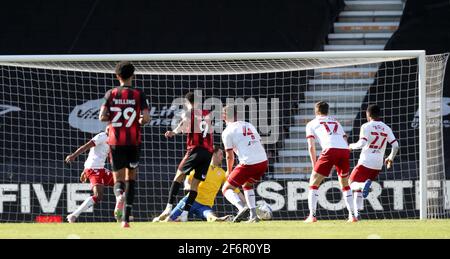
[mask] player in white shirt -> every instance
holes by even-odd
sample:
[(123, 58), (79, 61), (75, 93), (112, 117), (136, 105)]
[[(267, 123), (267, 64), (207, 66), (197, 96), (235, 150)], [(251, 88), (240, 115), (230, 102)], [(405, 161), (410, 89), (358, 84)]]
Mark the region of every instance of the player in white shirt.
[[(371, 184), (377, 177), (385, 162), (388, 170), (390, 168), (397, 153), (399, 148), (398, 142), (395, 137), (390, 127), (388, 126), (380, 120), (381, 110), (378, 105), (371, 105), (367, 108), (366, 115), (368, 122), (362, 125), (360, 131), (360, 138), (358, 142), (349, 145), (350, 150), (362, 149), (357, 166), (353, 170), (350, 177), (350, 184), (351, 188), (355, 193), (354, 198), (355, 216), (359, 218), (359, 211), (363, 209), (363, 199), (368, 196)], [(390, 154), (384, 161), (384, 155), (388, 143), (392, 145), (392, 149)]]
[[(317, 221), (316, 213), (318, 198), (317, 191), (324, 178), (330, 175), (332, 167), (335, 166), (346, 205), (349, 215), (349, 222), (356, 222), (357, 218), (353, 214), (353, 195), (348, 182), (349, 171), (350, 167), (349, 163), (350, 153), (347, 141), (347, 137), (342, 127), (338, 121), (328, 115), (329, 105), (322, 101), (315, 104), (315, 112), (316, 118), (309, 122), (306, 127), (306, 136), (308, 144), (308, 149), (313, 169), (309, 184), (308, 203), (310, 214), (304, 223), (312, 223)], [(322, 148), (322, 153), (317, 161), (315, 145), (315, 139), (318, 140)]]
[[(264, 175), (268, 168), (268, 159), (264, 148), (261, 142), (261, 138), (256, 129), (252, 124), (242, 121), (236, 121), (236, 106), (232, 105), (224, 106), (223, 113), (223, 118), (227, 125), (222, 134), (222, 139), (226, 152), (226, 158), (228, 178), (223, 187), (222, 191), (227, 200), (240, 210), (232, 222), (240, 222), (249, 210), (250, 214), (248, 223), (258, 222), (259, 220), (256, 214), (256, 207), (255, 194), (253, 185)], [(247, 205), (243, 204), (238, 195), (234, 190), (242, 186)], [(239, 165), (232, 169), (235, 161), (234, 152), (238, 157), (239, 161)]]
[(88, 178), (93, 192), (93, 195), (88, 198), (71, 214), (67, 215), (67, 221), (70, 223), (74, 223), (81, 213), (86, 211), (92, 206), (100, 202), (103, 197), (104, 186), (113, 186), (114, 184), (112, 172), (105, 168), (105, 161), (109, 154), (110, 148), (107, 142), (108, 138), (108, 127), (105, 131), (98, 134), (85, 144), (77, 149), (75, 152), (67, 156), (65, 160), (66, 163), (70, 163), (76, 159), (81, 154), (89, 150), (89, 155), (85, 162), (83, 171), (80, 177), (80, 181), (84, 183)]

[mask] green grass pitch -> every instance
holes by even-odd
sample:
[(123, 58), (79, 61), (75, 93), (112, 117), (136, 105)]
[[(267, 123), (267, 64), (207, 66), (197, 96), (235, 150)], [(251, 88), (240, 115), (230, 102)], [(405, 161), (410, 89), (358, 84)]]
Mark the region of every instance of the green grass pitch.
[(356, 238), (360, 239), (383, 238), (450, 238), (450, 220), (429, 220), (425, 221), (413, 220), (367, 220), (356, 223), (348, 223), (341, 221), (323, 220), (313, 224), (305, 224), (301, 221), (268, 221), (255, 224), (235, 223), (210, 223), (204, 222), (168, 223), (133, 222), (130, 229), (122, 229), (118, 223), (48, 223), (44, 224), (30, 223), (0, 223), (0, 238), (59, 238), (63, 239), (70, 238), (166, 238), (194, 239), (228, 238), (235, 239), (239, 238), (246, 239), (268, 239), (287, 238), (291, 239), (314, 238)]

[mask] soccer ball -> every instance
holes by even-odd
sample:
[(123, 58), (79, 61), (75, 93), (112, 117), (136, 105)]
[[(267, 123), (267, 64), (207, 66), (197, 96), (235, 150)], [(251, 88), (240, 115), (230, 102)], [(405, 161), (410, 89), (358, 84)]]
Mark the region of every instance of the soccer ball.
[(272, 219), (272, 215), (273, 216), (271, 207), (266, 203), (262, 203), (256, 207), (256, 212), (258, 217), (262, 220), (268, 220)]

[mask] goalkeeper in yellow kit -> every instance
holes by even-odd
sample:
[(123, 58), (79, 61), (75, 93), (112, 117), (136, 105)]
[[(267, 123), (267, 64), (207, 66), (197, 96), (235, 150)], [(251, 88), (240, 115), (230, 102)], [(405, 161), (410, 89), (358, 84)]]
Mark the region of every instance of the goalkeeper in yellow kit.
[[(223, 158), (223, 150), (216, 146), (215, 146), (212, 158), (205, 181), (200, 183), (198, 189), (198, 195), (189, 212), (189, 214), (209, 222), (231, 220), (233, 215), (229, 215), (222, 217), (217, 217), (212, 208), (216, 197), (222, 185), (227, 180), (227, 175), (221, 166)], [(187, 197), (187, 196), (182, 199), (172, 211), (165, 221), (177, 221), (183, 210)], [(194, 171), (192, 172), (187, 179), (187, 183), (192, 179)], [(242, 201), (246, 199), (240, 192), (239, 195)], [(153, 221), (158, 221), (162, 220), (157, 217)]]

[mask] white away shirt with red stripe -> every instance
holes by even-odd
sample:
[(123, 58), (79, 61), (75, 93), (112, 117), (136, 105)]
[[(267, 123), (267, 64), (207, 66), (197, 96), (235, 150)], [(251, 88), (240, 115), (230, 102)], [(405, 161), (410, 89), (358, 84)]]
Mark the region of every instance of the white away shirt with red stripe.
[(363, 139), (367, 141), (366, 145), (362, 149), (360, 157), (358, 164), (361, 164), (366, 167), (372, 169), (379, 170), (383, 167), (385, 151), (388, 143), (392, 144), (397, 141), (393, 133), (391, 128), (381, 121), (371, 121), (366, 123), (361, 126), (360, 135), (360, 139)]
[(85, 162), (84, 166), (87, 170), (87, 168), (94, 169), (100, 169), (104, 168), (105, 164), (105, 161), (110, 151), (110, 148), (107, 142), (108, 140), (108, 136), (105, 132), (101, 132), (92, 138), (91, 141), (94, 142), (95, 146), (91, 148), (87, 159)]
[(332, 117), (328, 116), (316, 116), (316, 118), (309, 122), (306, 126), (306, 138), (314, 138), (318, 140), (321, 146), (323, 151), (324, 151), (330, 148), (348, 149), (348, 144), (344, 137), (346, 134), (343, 129), (341, 125), (337, 120)]
[(224, 146), (226, 150), (232, 149), (238, 157), (240, 164), (251, 165), (263, 162), (267, 160), (267, 156), (264, 148), (261, 142), (261, 138), (255, 127), (251, 124), (247, 122), (241, 121), (236, 121), (238, 122), (229, 123), (225, 129), (222, 134), (222, 139)]

